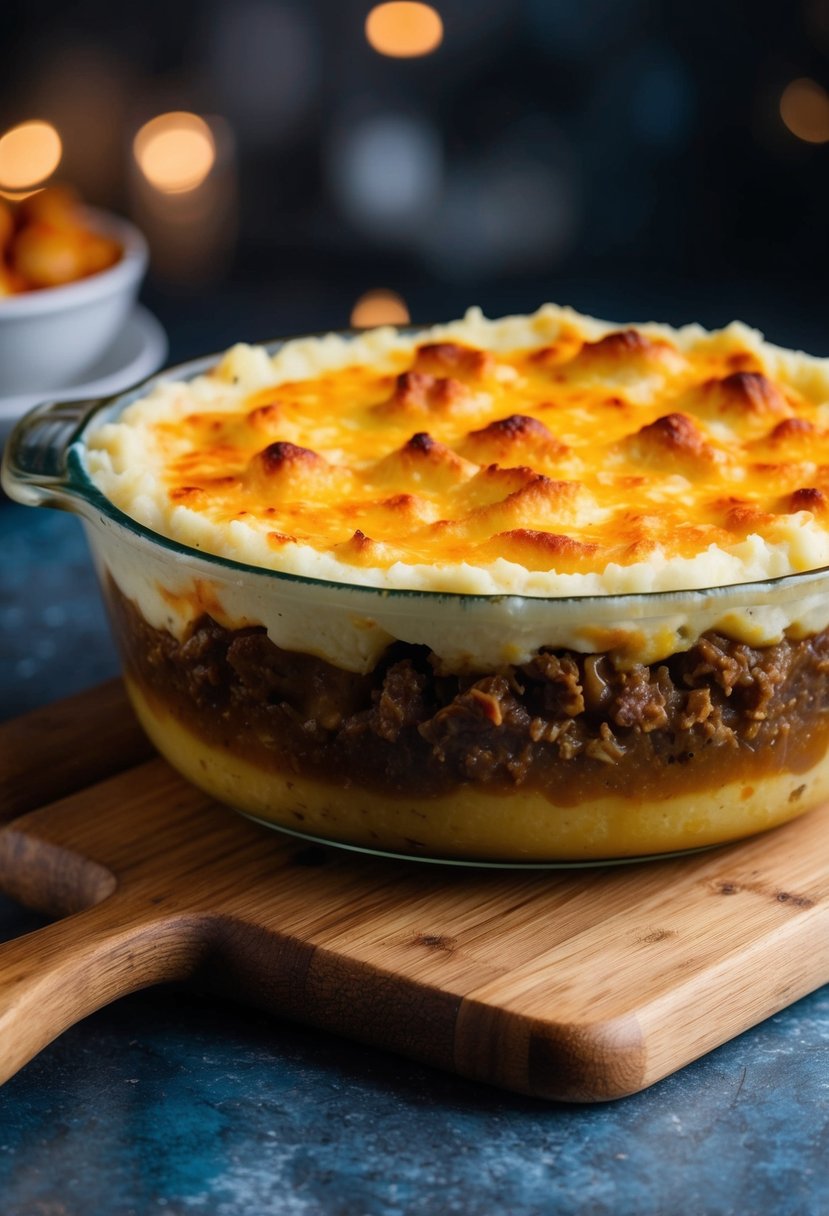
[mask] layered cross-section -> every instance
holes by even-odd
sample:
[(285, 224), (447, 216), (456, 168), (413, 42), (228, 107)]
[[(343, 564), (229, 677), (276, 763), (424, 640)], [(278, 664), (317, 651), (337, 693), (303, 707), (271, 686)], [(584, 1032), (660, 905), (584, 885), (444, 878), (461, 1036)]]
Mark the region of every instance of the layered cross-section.
[(113, 505), (166, 541), (104, 546), (102, 565), (135, 703), (152, 737), (194, 781), (262, 819), (324, 838), (421, 855), (503, 860), (594, 859), (669, 851), (728, 840), (796, 815), (829, 795), (829, 578), (819, 573), (829, 560), (829, 362), (777, 349), (740, 324), (714, 334), (695, 327), (611, 326), (550, 305), (531, 317), (488, 322), (478, 313), (436, 330), (297, 340), (274, 352), (237, 346), (196, 380), (168, 380), (90, 435), (86, 460), (93, 479)]

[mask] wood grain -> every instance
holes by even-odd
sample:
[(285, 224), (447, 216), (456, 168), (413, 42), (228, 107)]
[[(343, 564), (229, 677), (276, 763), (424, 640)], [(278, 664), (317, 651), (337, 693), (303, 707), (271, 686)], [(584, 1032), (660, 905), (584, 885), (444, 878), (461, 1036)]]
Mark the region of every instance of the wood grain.
[(113, 680), (101, 686), (28, 713), (2, 725), (0, 737), (0, 822), (6, 822), (15, 816), (82, 788), (148, 758), (154, 751), (133, 717), (121, 681)]
[[(681, 859), (604, 869), (553, 872), (464, 870), (367, 858), (299, 842), (256, 827), (209, 800), (156, 758), (139, 764), (125, 705), (110, 686), (87, 704), (88, 721), (107, 720), (108, 740), (128, 739), (126, 770), (104, 778), (95, 737), (74, 734), (79, 755), (71, 772), (92, 775), (55, 802), (55, 768), (33, 763), (27, 784), (19, 756), (11, 762), (19, 800), (48, 804), (0, 829), (0, 889), (31, 906), (67, 919), (0, 947), (0, 1078), (8, 1077), (65, 1027), (123, 993), (166, 980), (186, 980), (311, 1024), (494, 1084), (548, 1098), (595, 1102), (636, 1092), (829, 980), (829, 810), (821, 810), (752, 841)], [(8, 740), (19, 739), (19, 723), (0, 728), (0, 778), (7, 774)], [(60, 705), (49, 720), (72, 723), (73, 714)]]

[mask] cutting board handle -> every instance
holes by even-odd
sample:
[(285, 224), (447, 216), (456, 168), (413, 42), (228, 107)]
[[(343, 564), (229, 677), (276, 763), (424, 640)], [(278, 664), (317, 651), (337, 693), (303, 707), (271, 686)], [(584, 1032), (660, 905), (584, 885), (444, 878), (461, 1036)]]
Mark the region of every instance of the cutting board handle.
[(123, 995), (156, 983), (187, 979), (210, 947), (202, 918), (178, 914), (153, 915), (115, 894), (99, 904), (9, 942), (0, 944), (0, 1084), (5, 1081), (59, 1034), (84, 1017)]

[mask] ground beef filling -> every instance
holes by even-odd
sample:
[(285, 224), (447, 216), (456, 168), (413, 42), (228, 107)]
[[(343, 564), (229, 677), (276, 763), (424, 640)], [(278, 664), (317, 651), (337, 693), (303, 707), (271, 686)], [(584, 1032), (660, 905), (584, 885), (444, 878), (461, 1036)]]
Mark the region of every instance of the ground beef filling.
[(150, 625), (116, 590), (111, 597), (128, 671), (150, 701), (162, 705), (206, 741), (267, 768), (398, 795), (438, 796), (464, 783), (494, 791), (521, 788), (543, 791), (553, 803), (565, 805), (610, 794), (636, 798), (669, 796), (673, 791), (718, 787), (729, 781), (811, 769), (829, 747), (829, 633), (758, 649), (712, 633), (662, 663), (619, 670), (608, 657), (545, 650), (528, 662), (485, 675), (443, 675), (428, 648), (395, 642), (368, 676), (344, 671), (314, 656), (279, 649), (261, 628), (225, 629), (207, 615), (195, 622), (182, 642)]

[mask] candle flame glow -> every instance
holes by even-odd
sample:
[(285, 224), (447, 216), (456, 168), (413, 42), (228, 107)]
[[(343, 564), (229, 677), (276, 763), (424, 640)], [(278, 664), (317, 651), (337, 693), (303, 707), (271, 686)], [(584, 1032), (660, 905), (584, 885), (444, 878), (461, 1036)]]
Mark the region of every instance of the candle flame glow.
[(0, 186), (12, 191), (27, 191), (45, 181), (59, 165), (63, 152), (60, 136), (52, 124), (38, 119), (19, 124), (7, 131), (0, 139)]
[(781, 96), (779, 105), (781, 118), (785, 126), (794, 136), (802, 141), (815, 144), (829, 142), (829, 93), (817, 82), (808, 78), (798, 78), (788, 84)]
[(215, 140), (207, 123), (198, 115), (182, 111), (162, 114), (144, 124), (135, 136), (133, 147), (135, 158), (142, 172), (151, 184), (165, 193), (182, 193), (195, 189), (204, 181), (213, 167), (216, 157)]
[(356, 328), (366, 328), (389, 324), (394, 325), (407, 324), (410, 320), (410, 314), (403, 298), (393, 291), (386, 289), (374, 289), (365, 293), (356, 301), (351, 314), (351, 325)]
[(368, 14), (365, 25), (365, 34), (370, 45), (379, 53), (390, 57), (403, 58), (424, 56), (436, 50), (443, 40), (443, 22), (438, 12), (430, 5), (424, 3), (393, 0), (376, 6)]

